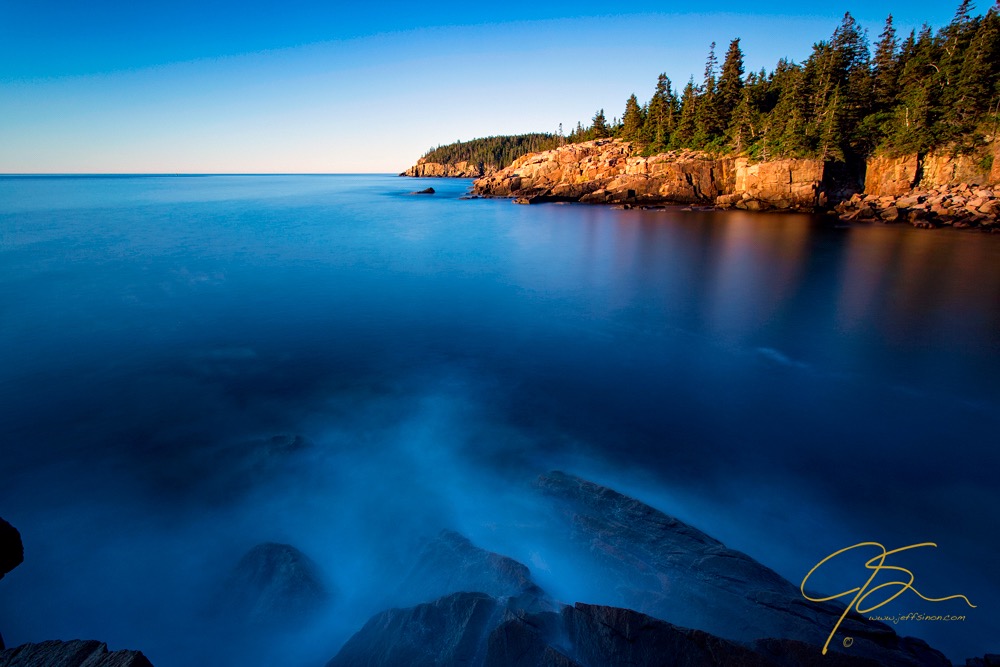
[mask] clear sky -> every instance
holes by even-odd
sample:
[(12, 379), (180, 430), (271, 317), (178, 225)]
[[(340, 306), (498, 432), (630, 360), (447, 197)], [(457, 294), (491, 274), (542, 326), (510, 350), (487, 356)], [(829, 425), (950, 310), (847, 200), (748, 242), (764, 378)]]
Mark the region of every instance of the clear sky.
[(681, 87), (692, 73), (700, 79), (710, 42), (717, 41), (720, 58), (732, 37), (741, 37), (748, 69), (772, 68), (779, 57), (804, 60), (813, 42), (827, 38), (848, 10), (877, 38), (886, 15), (892, 13), (901, 32), (927, 22), (936, 28), (950, 21), (957, 2), (882, 0), (811, 3), (783, 1), (760, 6), (728, 0), (706, 3), (510, 2), (393, 2), (341, 4), (300, 0), (183, 0), (124, 3), (119, 0), (0, 0), (0, 173), (73, 172), (211, 173), (216, 172), (399, 172), (434, 145), (488, 135), (570, 128), (602, 106), (610, 117), (619, 116), (630, 92), (647, 101), (661, 70)]

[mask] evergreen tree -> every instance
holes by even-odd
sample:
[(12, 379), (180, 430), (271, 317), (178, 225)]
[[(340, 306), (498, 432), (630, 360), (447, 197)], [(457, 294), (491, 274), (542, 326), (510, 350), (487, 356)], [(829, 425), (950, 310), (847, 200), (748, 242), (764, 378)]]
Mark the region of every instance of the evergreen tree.
[(695, 147), (703, 147), (721, 137), (725, 129), (723, 122), (717, 82), (718, 61), (715, 52), (716, 43), (712, 41), (705, 68), (704, 80), (698, 95), (695, 111), (695, 131), (693, 140)]
[(693, 141), (695, 137), (697, 105), (698, 101), (693, 78), (691, 76), (681, 95), (679, 121), (670, 145), (675, 148), (691, 147)]
[(741, 39), (735, 38), (731, 42), (725, 58), (719, 78), (718, 89), (720, 124), (723, 128), (728, 128), (733, 113), (742, 98), (743, 79), (744, 69), (743, 54), (739, 45)]
[(597, 139), (606, 138), (611, 135), (611, 129), (608, 124), (604, 112), (604, 108), (598, 110), (593, 118), (589, 134), (590, 134), (590, 139)]
[(899, 70), (898, 43), (891, 13), (886, 19), (883, 31), (877, 44), (872, 64), (874, 84), (873, 97), (873, 105), (876, 110), (886, 110), (894, 103), (897, 93)]
[(623, 116), (620, 137), (628, 141), (637, 141), (641, 139), (642, 135), (644, 119), (635, 94), (632, 94), (627, 100)]
[(665, 73), (661, 73), (658, 78), (654, 94), (647, 107), (647, 116), (643, 136), (644, 140), (652, 150), (663, 151), (669, 143), (674, 123), (674, 103), (670, 80)]

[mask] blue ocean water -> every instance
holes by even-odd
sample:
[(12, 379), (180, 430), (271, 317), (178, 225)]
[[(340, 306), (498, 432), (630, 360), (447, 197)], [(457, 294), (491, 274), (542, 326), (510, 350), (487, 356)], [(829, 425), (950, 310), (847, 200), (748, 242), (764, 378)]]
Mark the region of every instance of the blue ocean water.
[[(979, 605), (962, 624), (911, 623), (894, 629), (925, 638), (955, 660), (994, 650), (1000, 580), (993, 565), (1000, 542), (1000, 452), (1000, 237), (894, 227), (840, 227), (819, 216), (714, 212), (617, 210), (573, 205), (515, 206), (505, 200), (462, 200), (470, 181), (344, 176), (0, 177), (0, 515), (22, 530), (27, 562), (0, 583), (0, 629), (9, 645), (50, 638), (99, 638), (117, 648), (140, 648), (159, 666), (193, 664), (191, 654), (244, 665), (251, 654), (267, 664), (322, 664), (368, 616), (394, 600), (384, 574), (406, 560), (414, 541), (443, 527), (457, 528), (482, 545), (533, 563), (537, 548), (517, 530), (525, 483), (548, 469), (566, 469), (644, 499), (764, 562), (797, 584), (820, 557), (864, 539), (897, 546), (933, 540), (939, 548), (908, 560), (927, 596), (963, 593)], [(246, 548), (264, 540), (289, 541), (316, 559), (339, 598), (335, 619), (259, 646), (244, 637), (224, 645), (208, 611), (215, 588)], [(536, 575), (562, 598), (600, 601), (600, 585), (542, 571)], [(899, 612), (924, 610), (915, 598)], [(408, 194), (431, 185), (433, 196)]]

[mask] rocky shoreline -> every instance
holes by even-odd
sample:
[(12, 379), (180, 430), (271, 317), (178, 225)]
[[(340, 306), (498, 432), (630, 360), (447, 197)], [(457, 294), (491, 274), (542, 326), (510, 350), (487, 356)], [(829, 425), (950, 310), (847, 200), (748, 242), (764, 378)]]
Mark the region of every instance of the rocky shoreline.
[(419, 162), (401, 175), (477, 178), (472, 189), (475, 197), (511, 198), (515, 203), (570, 202), (610, 204), (623, 208), (652, 208), (680, 204), (705, 210), (792, 211), (826, 212), (850, 223), (906, 223), (922, 228), (950, 227), (1000, 233), (1000, 154), (1000, 143), (994, 141), (984, 156), (914, 155), (874, 157), (853, 171), (842, 163), (796, 158), (751, 163), (746, 157), (715, 156), (701, 151), (683, 150), (648, 156), (637, 155), (634, 144), (616, 139), (600, 139), (522, 156), (505, 169), (479, 176), (467, 163), (444, 165)]
[(961, 229), (973, 228), (992, 233), (1000, 232), (998, 217), (1000, 213), (1000, 189), (991, 189), (963, 183), (955, 186), (930, 189), (914, 189), (902, 195), (884, 195), (856, 193), (846, 200), (835, 205), (834, 210), (846, 222), (908, 223), (916, 227), (929, 229), (946, 226)]

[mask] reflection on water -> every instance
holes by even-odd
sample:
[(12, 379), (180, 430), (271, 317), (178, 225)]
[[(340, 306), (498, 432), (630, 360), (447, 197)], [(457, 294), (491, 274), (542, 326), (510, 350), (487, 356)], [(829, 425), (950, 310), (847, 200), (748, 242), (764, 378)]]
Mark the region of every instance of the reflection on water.
[[(0, 585), (0, 628), (9, 642), (85, 635), (145, 650), (159, 667), (189, 663), (191, 650), (233, 661), (251, 658), (218, 646), (219, 629), (195, 615), (208, 592), (249, 545), (266, 540), (291, 541), (317, 561), (342, 598), (313, 635), (290, 637), (318, 665), (368, 614), (392, 600), (383, 575), (401, 567), (418, 537), (451, 526), (527, 562), (539, 555), (515, 527), (523, 525), (521, 483), (548, 468), (570, 469), (644, 498), (769, 564), (794, 581), (822, 556), (855, 541), (876, 539), (889, 545), (934, 540), (941, 545), (921, 579), (931, 589), (967, 591), (986, 611), (1000, 596), (993, 563), (997, 546), (1000, 395), (1000, 239), (973, 233), (880, 227), (838, 228), (820, 217), (733, 212), (625, 211), (570, 205), (518, 206), (495, 200), (460, 201), (466, 181), (433, 181), (434, 197), (411, 197), (412, 179), (345, 177), (72, 178), (0, 179), (0, 509), (29, 542), (29, 561)], [(987, 651), (996, 615), (977, 611), (961, 628), (906, 626), (957, 658)], [(154, 603), (156, 624), (134, 615)], [(245, 652), (262, 660), (268, 650), (254, 645)]]

